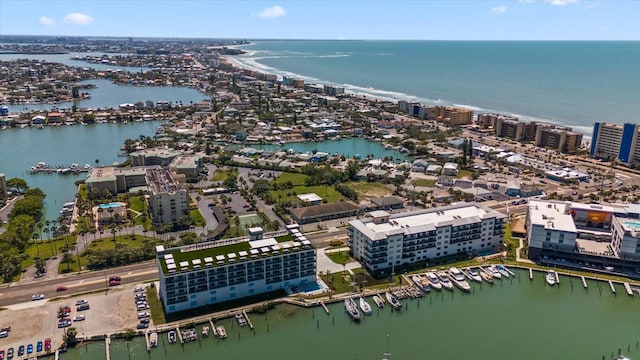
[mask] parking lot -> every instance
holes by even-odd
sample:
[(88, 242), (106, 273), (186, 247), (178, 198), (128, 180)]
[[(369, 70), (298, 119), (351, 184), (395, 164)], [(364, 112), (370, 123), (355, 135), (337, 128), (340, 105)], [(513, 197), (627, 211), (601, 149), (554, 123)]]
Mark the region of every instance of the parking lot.
[[(63, 297), (52, 299), (37, 300), (8, 306), (1, 312), (0, 327), (4, 328), (11, 327), (6, 338), (0, 338), (0, 349), (5, 351), (12, 346), (17, 356), (17, 349), (21, 345), (33, 344), (35, 356), (37, 342), (52, 338), (52, 346), (54, 350), (61, 344), (63, 335), (69, 327), (76, 327), (78, 338), (119, 332), (128, 328), (136, 329), (140, 322), (134, 292), (134, 285), (110, 287), (108, 292), (103, 291), (74, 297)], [(59, 328), (59, 320), (58, 315), (60, 308), (68, 305), (70, 311), (66, 318), (71, 320), (71, 325)], [(83, 304), (88, 305), (89, 309), (77, 311)], [(84, 315), (85, 320), (73, 321), (79, 315)], [(149, 312), (148, 308), (143, 312)], [(85, 300), (86, 304), (80, 301)]]

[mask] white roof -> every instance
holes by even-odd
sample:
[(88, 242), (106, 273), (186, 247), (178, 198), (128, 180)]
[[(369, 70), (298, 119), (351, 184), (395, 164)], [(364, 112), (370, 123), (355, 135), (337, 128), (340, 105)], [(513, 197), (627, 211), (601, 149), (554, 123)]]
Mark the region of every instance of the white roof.
[(573, 218), (570, 213), (571, 203), (569, 202), (556, 202), (544, 201), (530, 200), (528, 207), (528, 215), (532, 225), (542, 226), (547, 229), (570, 232), (576, 232), (577, 230)]
[(296, 196), (302, 201), (305, 202), (313, 202), (322, 201), (322, 198), (316, 194), (314, 193), (307, 193), (305, 194), (300, 194)]
[(268, 238), (264, 239), (258, 240), (248, 242), (250, 243), (250, 248), (261, 248), (272, 245), (277, 244), (277, 241), (273, 238)]

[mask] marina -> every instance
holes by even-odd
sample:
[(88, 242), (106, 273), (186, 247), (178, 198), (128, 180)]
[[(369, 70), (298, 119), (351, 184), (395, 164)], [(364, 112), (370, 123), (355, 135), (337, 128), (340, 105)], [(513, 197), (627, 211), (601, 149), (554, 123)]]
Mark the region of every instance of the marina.
[[(203, 338), (200, 346), (187, 344), (183, 347), (161, 342), (147, 354), (144, 337), (129, 341), (132, 360), (147, 358), (156, 359), (178, 356), (188, 356), (195, 359), (215, 357), (245, 358), (259, 356), (282, 358), (293, 358), (302, 352), (322, 352), (322, 357), (313, 353), (305, 358), (321, 360), (327, 356), (338, 358), (366, 358), (383, 352), (384, 348), (374, 349), (360, 337), (384, 339), (388, 332), (394, 337), (402, 337), (423, 347), (427, 346), (435, 353), (447, 353), (448, 358), (458, 360), (474, 358), (472, 350), (445, 348), (446, 336), (438, 331), (428, 337), (419, 337), (419, 331), (426, 323), (435, 324), (444, 332), (455, 329), (451, 319), (466, 319), (466, 330), (474, 334), (473, 341), (491, 341), (485, 325), (494, 321), (502, 321), (513, 315), (503, 310), (517, 304), (528, 309), (519, 313), (522, 322), (514, 330), (526, 329), (541, 331), (558, 320), (554, 313), (544, 310), (552, 307), (563, 313), (563, 322), (568, 331), (573, 331), (577, 322), (584, 333), (581, 339), (565, 338), (550, 335), (544, 337), (546, 347), (533, 347), (518, 359), (531, 360), (555, 358), (554, 354), (564, 354), (571, 349), (567, 359), (613, 359), (620, 348), (631, 360), (640, 354), (635, 344), (640, 339), (633, 330), (640, 319), (634, 297), (617, 297), (609, 292), (594, 292), (576, 291), (569, 286), (551, 288), (542, 281), (520, 281), (527, 278), (529, 270), (512, 268), (513, 276), (501, 280), (500, 286), (486, 287), (474, 282), (472, 294), (457, 290), (450, 293), (434, 292), (415, 298), (409, 295), (416, 286), (410, 284), (375, 294), (374, 299), (382, 294), (405, 299), (398, 307), (402, 312), (392, 311), (383, 307), (373, 310), (371, 316), (358, 324), (358, 340), (353, 337), (353, 319), (347, 314), (340, 316), (336, 309), (345, 301), (338, 296), (324, 305), (336, 315), (313, 318), (313, 310), (291, 305), (277, 305), (275, 309), (263, 315), (250, 314), (256, 330), (255, 335), (247, 336), (245, 330), (238, 326), (234, 314), (229, 317), (215, 320), (216, 336), (221, 339), (228, 335), (226, 342), (217, 342)], [(486, 355), (496, 359), (505, 359), (505, 355), (528, 345), (525, 339), (518, 338), (502, 346), (486, 347)], [(92, 356), (99, 347), (90, 343), (88, 353), (81, 349), (63, 354), (63, 359), (98, 359)], [(114, 340), (111, 346), (112, 359), (128, 358), (124, 341)], [(293, 337), (306, 339), (286, 349), (280, 346), (277, 353), (272, 353), (268, 345)], [(418, 348), (412, 345), (393, 350), (395, 356), (411, 357)], [(608, 282), (585, 276), (585, 282), (597, 287)], [(334, 342), (340, 350), (326, 350), (316, 343)], [(617, 326), (606, 326), (606, 335), (599, 329), (591, 328), (595, 324), (609, 324), (613, 320)], [(371, 296), (378, 290), (367, 289), (366, 295)], [(357, 308), (359, 296), (350, 299)], [(547, 274), (547, 271), (534, 269), (533, 273)], [(614, 286), (622, 287), (623, 283), (612, 282)], [(207, 317), (205, 325), (213, 325)], [(472, 341), (463, 336), (461, 341)], [(102, 348), (101, 359), (106, 354)], [(532, 293), (538, 294), (533, 300)], [(470, 269), (459, 268), (463, 272)], [(222, 333), (221, 326), (226, 328)]]
[(80, 166), (76, 163), (69, 165), (54, 165), (56, 166), (49, 165), (44, 162), (40, 162), (33, 166), (29, 169), (29, 173), (34, 174), (41, 173), (45, 173), (49, 174), (54, 173), (63, 175), (85, 173), (89, 172), (93, 168), (88, 164), (83, 165), (85, 166)]

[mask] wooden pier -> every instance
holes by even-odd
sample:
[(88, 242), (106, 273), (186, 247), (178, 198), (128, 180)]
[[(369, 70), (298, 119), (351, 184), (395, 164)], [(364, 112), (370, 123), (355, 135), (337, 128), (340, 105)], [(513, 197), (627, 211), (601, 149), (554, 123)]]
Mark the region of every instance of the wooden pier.
[(54, 360), (59, 360), (59, 350), (57, 349), (54, 354)]
[(627, 294), (630, 296), (633, 296), (633, 291), (629, 283), (625, 282), (623, 284)]
[(559, 275), (557, 271), (554, 271), (556, 283), (557, 284), (559, 285), (560, 284), (560, 280)]
[(144, 336), (145, 338), (147, 351), (149, 351), (151, 350), (151, 346), (149, 336), (148, 330), (144, 332)]
[(515, 273), (505, 266), (502, 267), (512, 276), (516, 276), (516, 273)]
[(177, 336), (181, 344), (184, 344), (184, 342), (181, 331), (180, 330), (179, 326), (176, 327)]
[(529, 279), (532, 280), (533, 280), (533, 269), (531, 268), (529, 268)]
[(608, 282), (611, 290), (614, 295), (616, 292), (616, 290), (614, 284), (612, 280), (609, 280)]
[(584, 276), (581, 276), (581, 280), (584, 288), (587, 289), (587, 284), (586, 280)]
[(213, 318), (209, 318), (209, 321), (213, 335), (213, 336), (217, 338), (218, 335), (216, 327), (212, 319)]
[(242, 313), (246, 320), (251, 330), (252, 329), (253, 331), (254, 327), (248, 315), (245, 310), (242, 310)]
[(111, 341), (110, 336), (107, 336), (105, 339), (106, 358), (106, 360), (110, 360), (110, 345)]
[(327, 314), (330, 314), (330, 312), (328, 308), (323, 301), (320, 301), (320, 304), (324, 310)]

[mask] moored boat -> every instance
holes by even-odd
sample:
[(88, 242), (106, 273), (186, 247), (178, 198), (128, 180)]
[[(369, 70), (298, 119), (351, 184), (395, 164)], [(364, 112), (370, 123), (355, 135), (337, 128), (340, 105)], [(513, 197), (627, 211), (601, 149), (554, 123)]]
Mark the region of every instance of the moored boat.
[(349, 316), (355, 321), (359, 321), (361, 316), (359, 311), (354, 300), (350, 298), (346, 298), (344, 301), (345, 309)]
[(365, 296), (361, 296), (359, 300), (359, 306), (361, 311), (366, 315), (371, 315), (372, 312), (370, 304), (368, 303), (364, 297)]
[(412, 275), (412, 280), (420, 290), (424, 293), (429, 292), (430, 290), (429, 283), (430, 282), (422, 277), (423, 276), (417, 275)]
[(435, 273), (430, 271), (430, 272), (425, 273), (425, 275), (429, 283), (430, 287), (438, 291), (442, 290), (442, 285), (439, 280)]
[(495, 278), (497, 279), (501, 279), (502, 277), (501, 273), (500, 273), (494, 265), (491, 265), (485, 268), (484, 269)]
[(386, 301), (394, 308), (394, 309), (399, 310), (403, 307), (402, 306), (400, 302), (395, 295), (394, 295), (389, 291), (385, 292)]
[(471, 288), (469, 284), (465, 279), (464, 274), (458, 269), (455, 267), (453, 267), (449, 269), (449, 273), (451, 277), (451, 279), (455, 286), (462, 290), (466, 292), (470, 291)]
[(480, 269), (479, 274), (482, 278), (485, 281), (492, 285), (493, 285), (493, 276), (488, 272), (481, 268)]
[(227, 336), (226, 330), (223, 325), (220, 325), (216, 327), (216, 333), (218, 337), (218, 338), (222, 339), (226, 339), (227, 337)]
[(554, 286), (556, 283), (556, 276), (555, 271), (551, 270), (549, 270), (545, 278), (546, 282), (551, 286)]
[(168, 339), (169, 343), (175, 343), (177, 339), (176, 332), (174, 330), (170, 330), (168, 334)]
[(201, 332), (203, 337), (208, 337), (209, 335), (210, 330), (209, 326), (203, 326), (202, 330)]
[(436, 274), (444, 289), (452, 291), (453, 289), (453, 284), (450, 279), (448, 275), (445, 271), (440, 271), (436, 273)]
[(373, 299), (375, 303), (378, 308), (383, 308), (385, 304), (384, 298), (377, 294), (373, 296)]
[(247, 323), (247, 322), (243, 314), (241, 313), (237, 313), (236, 312), (235, 317), (239, 325), (240, 326), (242, 327), (246, 325)]
[[(466, 272), (470, 278), (474, 281), (478, 282), (482, 282), (483, 279), (477, 270), (472, 268), (468, 268), (467, 270), (466, 268)], [(464, 269), (463, 271), (465, 271)]]
[(156, 347), (158, 343), (157, 340), (157, 334), (158, 333), (154, 332), (149, 335), (150, 346), (152, 347)]
[(511, 277), (509, 272), (505, 267), (501, 265), (497, 265), (496, 267), (495, 265), (496, 270), (503, 276), (507, 278)]

